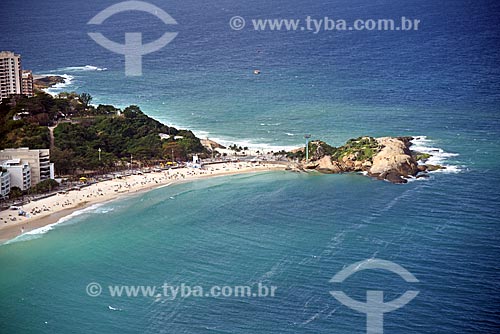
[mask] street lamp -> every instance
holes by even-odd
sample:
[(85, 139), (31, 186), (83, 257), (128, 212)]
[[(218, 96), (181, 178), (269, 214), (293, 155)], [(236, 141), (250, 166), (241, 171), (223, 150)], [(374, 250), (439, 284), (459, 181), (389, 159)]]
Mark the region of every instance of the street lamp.
[(101, 161), (101, 148), (98, 148), (99, 159), (98, 157), (99, 161)]
[(311, 138), (311, 134), (307, 134), (305, 135), (304, 136), (304, 137), (306, 141), (305, 151), (306, 153), (306, 163), (309, 159), (309, 154), (308, 149), (309, 139)]

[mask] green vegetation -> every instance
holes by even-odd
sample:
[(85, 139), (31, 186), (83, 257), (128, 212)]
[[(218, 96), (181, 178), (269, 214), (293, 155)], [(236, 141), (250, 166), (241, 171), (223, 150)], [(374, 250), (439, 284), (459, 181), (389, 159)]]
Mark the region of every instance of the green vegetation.
[(45, 193), (51, 191), (55, 189), (59, 186), (58, 182), (52, 179), (49, 179), (42, 181), (30, 189), (29, 192), (33, 194), (38, 194)]
[(310, 158), (314, 156), (316, 153), (318, 159), (326, 155), (330, 155), (331, 156), (336, 153), (337, 150), (338, 149), (322, 141), (314, 141), (309, 143), (309, 156)]
[(428, 160), (431, 156), (432, 158), (432, 155), (425, 153), (417, 153), (415, 157), (415, 160), (418, 161), (423, 161)]
[[(31, 98), (17, 96), (0, 104), (0, 149), (8, 147), (51, 148), (51, 161), (55, 163), (57, 174), (69, 174), (85, 170), (95, 170), (106, 167), (123, 166), (125, 162), (129, 162), (132, 155), (134, 161), (149, 162), (161, 160), (187, 160), (192, 153), (207, 153), (199, 139), (190, 131), (169, 127), (145, 115), (136, 105), (125, 108), (123, 112), (111, 105), (89, 106), (92, 98), (89, 94), (61, 93), (56, 99), (42, 92)], [(51, 141), (49, 126), (56, 126), (53, 132), (54, 138), (54, 146), (50, 147)], [(160, 133), (167, 134), (167, 139), (160, 139)], [(99, 160), (99, 149), (101, 149), (101, 159)]]
[[(58, 171), (64, 173), (70, 173), (78, 169), (88, 169), (93, 170), (103, 166), (112, 166), (118, 161), (129, 161), (131, 156), (135, 160), (146, 162), (157, 160), (187, 159), (188, 155), (197, 152), (204, 152), (204, 148), (191, 131), (181, 130), (166, 126), (144, 114), (137, 106), (130, 106), (124, 110), (122, 116), (116, 117), (97, 117), (80, 120), (77, 124), (67, 123), (62, 123), (54, 130), (55, 144), (52, 158)], [(163, 140), (159, 137), (160, 133), (170, 134), (170, 138)], [(101, 161), (99, 161), (98, 149), (101, 149)]]
[(29, 147), (35, 149), (42, 149), (49, 148), (50, 144), (50, 136), (49, 131), (47, 127), (39, 126), (35, 124), (27, 124), (24, 126), (18, 127), (16, 126), (12, 131), (8, 131), (5, 136), (0, 139), (0, 147)]
[(18, 187), (11, 187), (10, 191), (8, 195), (9, 195), (9, 199), (15, 199), (19, 198), (23, 196), (23, 194), (22, 190)]
[[(319, 140), (309, 142), (309, 158), (315, 160), (320, 159), (325, 156), (331, 156), (333, 161), (341, 161), (343, 157), (352, 156), (354, 160), (362, 161), (372, 159), (374, 155), (380, 151), (380, 146), (374, 137), (361, 137), (348, 140), (346, 144), (337, 148)], [(295, 152), (287, 152), (286, 154), (289, 159), (305, 160), (305, 150), (303, 149)]]
[[(305, 159), (305, 153), (304, 149), (293, 152), (287, 152), (285, 153), (287, 158), (291, 160), (295, 160), (298, 159), (299, 161)], [(280, 152), (276, 153), (278, 154), (282, 153)]]
[(332, 161), (339, 161), (343, 158), (347, 156), (351, 156), (358, 161), (371, 160), (375, 154), (376, 154), (380, 151), (380, 147), (378, 143), (375, 138), (371, 137), (358, 137), (360, 138), (352, 139), (348, 140), (344, 146), (337, 148), (332, 156)]
[(19, 147), (28, 146), (35, 149), (49, 148), (50, 142), (49, 130), (46, 126), (50, 124), (50, 114), (55, 104), (53, 102), (51, 97), (47, 95), (43, 95), (32, 100), (24, 97), (13, 99), (10, 104), (3, 102), (0, 106), (0, 147)]
[(23, 191), (18, 187), (11, 187), (9, 195), (9, 199), (14, 200), (23, 197), (24, 195), (28, 195), (43, 194), (54, 190), (59, 187), (59, 183), (51, 178), (46, 180), (42, 181), (36, 185), (27, 190)]
[(92, 99), (93, 99), (91, 95), (87, 93), (82, 93), (79, 95), (79, 99), (85, 107), (88, 107)]
[(228, 147), (229, 149), (234, 151), (238, 153), (242, 151), (244, 151), (248, 150), (248, 147), (237, 146), (236, 144), (233, 144)]

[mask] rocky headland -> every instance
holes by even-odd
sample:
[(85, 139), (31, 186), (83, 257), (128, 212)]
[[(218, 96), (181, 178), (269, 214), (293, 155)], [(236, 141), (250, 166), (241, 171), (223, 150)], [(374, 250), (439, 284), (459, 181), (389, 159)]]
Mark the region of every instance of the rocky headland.
[(428, 154), (411, 151), (413, 137), (383, 137), (379, 138), (369, 137), (362, 137), (355, 139), (351, 139), (344, 145), (340, 147), (333, 147), (322, 141), (318, 140), (309, 143), (309, 160), (306, 162), (304, 148), (288, 153), (288, 157), (293, 163), (290, 168), (297, 170), (314, 170), (328, 174), (340, 173), (361, 172), (369, 176), (394, 183), (407, 183), (409, 178), (428, 177), (428, 172), (446, 168), (438, 165), (427, 165), (426, 161), (432, 156)]
[(65, 82), (65, 78), (61, 76), (57, 76), (55, 75), (53, 76), (34, 76), (33, 85), (36, 90), (40, 90), (49, 88), (57, 84)]

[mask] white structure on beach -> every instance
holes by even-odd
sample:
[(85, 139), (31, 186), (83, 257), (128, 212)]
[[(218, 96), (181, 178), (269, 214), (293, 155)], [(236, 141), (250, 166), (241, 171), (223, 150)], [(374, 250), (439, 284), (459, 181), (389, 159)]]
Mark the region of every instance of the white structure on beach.
[(193, 168), (202, 168), (202, 164), (201, 160), (200, 160), (198, 155), (194, 155), (193, 158), (192, 163), (188, 162), (187, 165), (188, 167)]
[(10, 192), (10, 187), (11, 189), (10, 182), (10, 172), (5, 169), (0, 169), (0, 198), (2, 198), (7, 197), (7, 196)]
[(19, 159), (11, 159), (1, 163), (1, 167), (7, 170), (10, 174), (10, 186), (19, 188), (23, 191), (28, 190), (31, 186), (31, 169), (29, 163), (23, 162)]
[(41, 149), (17, 148), (17, 149), (9, 148), (8, 149), (0, 150), (0, 161), (5, 160), (12, 160), (19, 159), (21, 164), (27, 163), (31, 169), (31, 185), (34, 186), (40, 182), (54, 177), (54, 165), (50, 161), (50, 153), (49, 149)]

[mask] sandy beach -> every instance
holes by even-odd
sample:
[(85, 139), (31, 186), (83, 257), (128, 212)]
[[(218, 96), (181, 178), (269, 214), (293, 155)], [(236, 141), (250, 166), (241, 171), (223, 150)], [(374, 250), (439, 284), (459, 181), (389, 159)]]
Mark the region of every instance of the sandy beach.
[(229, 175), (276, 170), (285, 170), (286, 165), (275, 163), (229, 162), (204, 166), (204, 169), (186, 168), (172, 169), (159, 172), (153, 172), (141, 175), (133, 175), (93, 184), (80, 190), (73, 190), (63, 194), (59, 192), (57, 195), (26, 204), (21, 209), (28, 213), (27, 217), (18, 215), (18, 210), (8, 210), (0, 211), (0, 243), (10, 240), (20, 235), (41, 227), (56, 223), (60, 219), (71, 214), (76, 211), (86, 208), (92, 205), (117, 199), (121, 197), (140, 192), (154, 189), (162, 186), (180, 182), (192, 181), (203, 178), (214, 177)]

